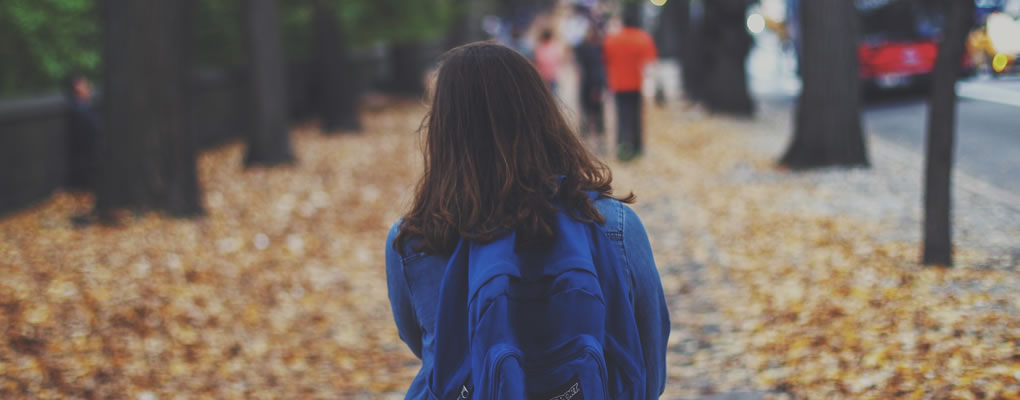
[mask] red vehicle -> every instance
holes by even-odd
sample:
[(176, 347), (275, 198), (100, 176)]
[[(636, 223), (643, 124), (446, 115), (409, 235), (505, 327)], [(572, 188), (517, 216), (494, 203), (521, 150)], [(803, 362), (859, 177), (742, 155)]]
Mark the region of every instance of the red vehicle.
[(862, 82), (869, 86), (885, 89), (910, 86), (916, 84), (922, 83), (929, 78), (934, 68), (937, 49), (937, 42), (933, 40), (917, 40), (913, 41), (887, 41), (876, 43), (863, 43), (858, 46), (859, 68), (859, 75)]
[[(854, 0), (860, 20), (861, 39), (858, 47), (859, 77), (864, 88), (882, 90), (923, 85), (930, 81), (934, 69), (938, 45), (939, 31), (944, 19), (938, 2), (930, 0)], [(800, 16), (801, 3), (809, 0), (788, 0), (787, 24), (795, 43), (795, 48), (799, 53), (800, 41), (798, 23)], [(973, 74), (975, 67), (969, 57), (965, 56), (963, 61), (965, 74)]]
[[(938, 45), (938, 27), (942, 25), (943, 16), (935, 9), (932, 2), (909, 0), (893, 0), (889, 1), (871, 1), (872, 7), (861, 7), (862, 2), (858, 1), (858, 7), (861, 19), (862, 40), (858, 47), (859, 73), (862, 83), (867, 88), (888, 89), (922, 85), (928, 82), (934, 69)], [(973, 69), (969, 57), (964, 57), (965, 70)]]

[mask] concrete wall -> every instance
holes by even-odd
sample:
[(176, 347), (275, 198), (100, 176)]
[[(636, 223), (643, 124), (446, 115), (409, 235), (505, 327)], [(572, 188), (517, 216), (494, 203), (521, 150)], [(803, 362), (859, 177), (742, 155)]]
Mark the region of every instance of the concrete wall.
[[(65, 102), (60, 94), (47, 94), (39, 96), (0, 100), (0, 217), (45, 199), (55, 191), (68, 185), (69, 158), (68, 140), (64, 118)], [(241, 137), (246, 130), (246, 111), (249, 99), (244, 70), (211, 69), (197, 71), (192, 82), (192, 123), (200, 145), (203, 149), (219, 145)], [(292, 120), (303, 120), (313, 116), (310, 79), (307, 64), (289, 64), (287, 70), (288, 98)], [(384, 47), (377, 46), (354, 52), (354, 74), (368, 78), (360, 81), (360, 92), (382, 86), (388, 61)], [(435, 58), (438, 52), (432, 49), (428, 57)]]
[[(68, 134), (65, 123), (65, 101), (59, 93), (0, 101), (0, 216), (40, 201), (68, 183), (69, 159)], [(245, 110), (248, 99), (243, 71), (210, 70), (197, 73), (193, 82), (192, 121), (200, 146), (206, 148), (227, 142), (238, 137), (244, 132)], [(292, 74), (297, 80), (301, 75)]]
[(63, 117), (63, 101), (59, 94), (21, 99), (0, 103), (0, 215), (46, 197), (56, 188), (64, 184), (66, 180), (66, 160), (65, 131)]

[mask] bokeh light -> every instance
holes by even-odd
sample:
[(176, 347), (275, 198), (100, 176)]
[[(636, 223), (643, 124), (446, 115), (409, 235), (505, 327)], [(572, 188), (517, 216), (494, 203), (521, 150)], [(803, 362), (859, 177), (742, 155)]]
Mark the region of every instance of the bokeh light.
[(750, 15), (747, 19), (747, 26), (750, 32), (758, 34), (764, 31), (766, 24), (764, 17), (760, 14), (755, 13)]
[(997, 53), (994, 57), (992, 61), (992, 65), (993, 69), (997, 72), (1001, 72), (1005, 70), (1008, 63), (1008, 56), (1002, 53)]

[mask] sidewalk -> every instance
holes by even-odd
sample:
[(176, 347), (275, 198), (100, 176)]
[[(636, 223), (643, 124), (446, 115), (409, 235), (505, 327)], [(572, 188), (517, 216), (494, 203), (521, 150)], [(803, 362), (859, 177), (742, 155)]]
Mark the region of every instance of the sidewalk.
[(1016, 273), (1018, 241), (1020, 213), (975, 193), (957, 190), (958, 268), (949, 270), (918, 267), (920, 246), (917, 240), (920, 173), (881, 143), (872, 143), (874, 169), (793, 174), (773, 169), (773, 161), (785, 143), (784, 116), (762, 112), (760, 119), (740, 122), (707, 117), (675, 108), (650, 111), (649, 154), (635, 163), (614, 165), (618, 185), (638, 193), (637, 209), (650, 233), (674, 320), (669, 359), (670, 377), (666, 398), (782, 398), (788, 391), (798, 398), (840, 398), (897, 397), (906, 394), (939, 398), (968, 391), (976, 385), (991, 394), (1020, 391), (1020, 353), (1017, 349), (1020, 329), (1020, 276)]
[[(243, 170), (240, 142), (202, 155), (199, 168), (208, 215), (200, 220), (174, 220), (151, 215), (116, 230), (98, 226), (75, 230), (67, 221), (74, 210), (88, 207), (65, 195), (0, 222), (0, 317), (9, 340), (0, 342), (0, 397), (68, 397), (84, 397), (84, 393), (121, 398), (169, 399), (179, 395), (200, 398), (400, 398), (418, 368), (418, 362), (396, 335), (386, 295), (382, 245), (389, 226), (404, 210), (421, 166), (417, 128), (424, 110), (419, 106), (403, 106), (366, 114), (364, 133), (338, 137), (300, 131), (293, 140), (300, 163), (290, 168)], [(962, 239), (956, 270), (918, 267), (918, 243), (902, 235), (917, 225), (888, 224), (903, 207), (888, 207), (873, 215), (857, 204), (873, 196), (872, 204), (894, 204), (899, 183), (872, 171), (785, 174), (771, 169), (771, 151), (758, 146), (774, 142), (765, 122), (731, 122), (673, 108), (648, 108), (648, 155), (627, 165), (611, 161), (618, 191), (638, 194), (636, 208), (648, 230), (672, 315), (666, 399), (731, 399), (794, 398), (947, 397), (979, 389), (989, 396), (1020, 391), (1020, 276), (1007, 268), (981, 269), (991, 257)], [(846, 175), (871, 192), (849, 195), (830, 178)], [(876, 160), (877, 170), (897, 171)]]
[[(975, 389), (990, 397), (1020, 392), (1020, 304), (1014, 294), (1020, 291), (1020, 208), (1010, 195), (956, 170), (954, 177), (954, 220), (957, 268), (949, 271), (920, 267), (922, 157), (877, 136), (870, 137), (871, 170), (833, 170), (794, 174), (773, 168), (791, 133), (790, 112), (775, 110), (764, 101), (755, 120), (737, 121), (708, 117), (695, 110), (659, 109), (647, 101), (649, 153), (630, 165), (611, 162), (620, 189), (633, 189), (639, 198), (636, 208), (651, 236), (673, 319), (666, 399), (863, 398), (970, 396)], [(751, 60), (757, 72), (771, 78), (751, 80), (754, 92), (787, 96), (800, 89), (796, 79), (774, 79), (791, 61), (756, 53)], [(567, 66), (560, 96), (571, 96), (572, 66)], [(676, 81), (666, 80), (667, 88), (678, 86)], [(664, 68), (677, 68), (667, 60)]]
[(983, 77), (979, 77), (963, 81), (957, 84), (957, 93), (960, 97), (1020, 107), (1020, 77), (1011, 76), (996, 79)]
[[(793, 174), (781, 173), (774, 170), (756, 171), (746, 164), (733, 173), (733, 180), (752, 182), (756, 180), (775, 181), (786, 180), (814, 186), (822, 193), (817, 199), (803, 199), (796, 205), (801, 212), (824, 215), (846, 215), (881, 224), (886, 231), (881, 239), (920, 242), (923, 212), (924, 155), (904, 148), (878, 135), (868, 135), (868, 143), (871, 168), (851, 170), (836, 169)], [(954, 242), (964, 259), (963, 264), (973, 267), (1020, 271), (1020, 197), (967, 174), (955, 167), (953, 179), (953, 214)], [(793, 130), (790, 110), (773, 108), (768, 102), (762, 102), (759, 117), (752, 121), (725, 121), (730, 128), (755, 133), (747, 137), (749, 147), (761, 157), (776, 159), (782, 154)], [(981, 260), (966, 258), (969, 250), (985, 254)]]
[[(0, 342), (0, 397), (173, 399), (178, 397), (228, 399), (278, 398), (400, 399), (420, 364), (397, 336), (386, 295), (383, 242), (390, 226), (405, 210), (422, 165), (418, 129), (424, 108), (407, 104), (366, 113), (364, 133), (340, 136), (301, 131), (292, 137), (299, 163), (283, 169), (242, 169), (243, 144), (235, 143), (204, 154), (198, 162), (207, 215), (199, 220), (178, 220), (149, 215), (121, 228), (69, 226), (68, 217), (88, 206), (65, 194), (0, 222), (0, 324), (6, 339)], [(919, 267), (920, 162), (879, 140), (869, 142), (874, 168), (791, 174), (773, 168), (789, 132), (789, 114), (763, 109), (756, 120), (738, 121), (709, 117), (673, 104), (663, 110), (647, 103), (647, 155), (629, 164), (610, 160), (618, 193), (635, 192), (637, 210), (649, 233), (672, 317), (665, 399), (864, 398), (1017, 398), (1020, 388), (1019, 211), (958, 179), (955, 197), (957, 269)]]

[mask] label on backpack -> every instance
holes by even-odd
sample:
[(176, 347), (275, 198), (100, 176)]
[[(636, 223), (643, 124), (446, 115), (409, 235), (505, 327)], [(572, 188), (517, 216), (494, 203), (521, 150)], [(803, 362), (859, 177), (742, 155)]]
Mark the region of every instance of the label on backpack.
[(564, 384), (551, 391), (539, 394), (533, 394), (528, 397), (535, 400), (584, 400), (583, 392), (581, 388), (579, 379), (576, 376)]

